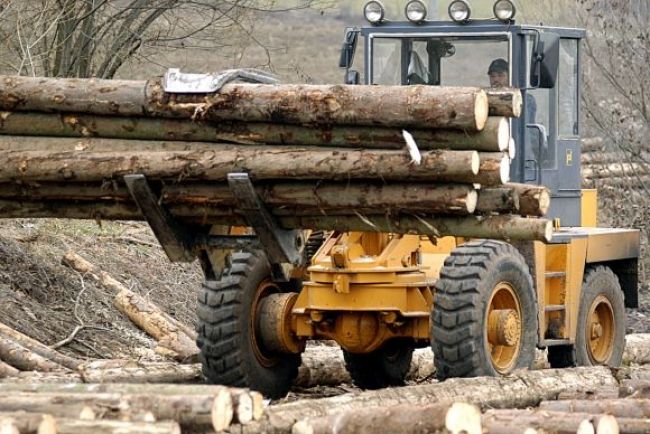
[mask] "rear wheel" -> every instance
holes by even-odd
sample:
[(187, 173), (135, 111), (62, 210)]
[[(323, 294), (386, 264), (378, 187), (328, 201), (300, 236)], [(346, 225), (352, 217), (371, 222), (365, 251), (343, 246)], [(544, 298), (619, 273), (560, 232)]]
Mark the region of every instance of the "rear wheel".
[(390, 340), (381, 348), (368, 354), (357, 354), (348, 352), (344, 350), (344, 357), (347, 369), (350, 374), (355, 385), (363, 389), (377, 389), (392, 386), (403, 386), (410, 367), (413, 351), (413, 347), (402, 341), (398, 340)]
[(206, 282), (199, 296), (198, 315), (198, 336), (197, 343), (200, 348), (204, 374), (211, 383), (252, 388), (272, 398), (285, 396), (297, 374), (300, 361), (300, 355), (275, 352), (266, 348), (262, 342), (259, 324), (261, 302), (266, 296), (289, 291), (270, 280), (270, 267), (264, 253), (257, 251), (233, 253), (231, 257), (231, 265), (223, 274), (220, 280)]
[(435, 289), (431, 326), (431, 339), (437, 376), (442, 379), (452, 377), (494, 375), (505, 375), (516, 369), (532, 366), (537, 342), (537, 315), (536, 302), (531, 275), (523, 257), (512, 245), (502, 242), (485, 240), (467, 243), (454, 250), (446, 260)]
[(625, 312), (623, 292), (617, 277), (609, 267), (599, 266), (587, 270), (584, 277), (578, 315), (576, 341), (575, 346), (549, 347), (549, 363), (555, 367), (606, 365), (615, 367), (621, 364), (623, 355), (625, 335)]

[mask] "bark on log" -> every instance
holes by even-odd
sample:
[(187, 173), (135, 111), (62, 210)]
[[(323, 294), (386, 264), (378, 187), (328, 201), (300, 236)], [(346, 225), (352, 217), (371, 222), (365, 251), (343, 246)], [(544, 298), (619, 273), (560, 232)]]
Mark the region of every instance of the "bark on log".
[(56, 430), (51, 433), (64, 434), (86, 434), (90, 433), (97, 434), (181, 434), (181, 426), (176, 422), (171, 422), (167, 421), (159, 422), (115, 421), (117, 420), (81, 420), (57, 418), (56, 423)]
[(520, 117), (523, 103), (523, 98), (520, 90), (515, 88), (486, 88), (485, 90), (488, 98), (489, 110), (489, 116)]
[(612, 399), (608, 400), (579, 400), (545, 401), (540, 404), (540, 410), (550, 411), (572, 413), (609, 414), (616, 417), (627, 418), (650, 418), (650, 399)]
[(291, 434), (369, 434), (380, 433), (405, 434), (453, 433), (482, 434), (480, 409), (473, 405), (458, 403), (456, 404), (436, 404), (423, 406), (401, 405), (390, 407), (372, 407), (343, 412), (321, 417), (301, 420), (292, 426)]
[(623, 357), (623, 364), (628, 365), (632, 363), (641, 365), (646, 364), (650, 364), (650, 333), (645, 333), (643, 334), (637, 334), (627, 335), (625, 338), (625, 347)]
[(555, 399), (559, 396), (575, 398), (593, 396), (612, 398), (618, 396), (618, 384), (608, 368), (596, 367), (519, 372), (507, 377), (458, 378), (440, 383), (344, 394), (336, 397), (298, 401), (268, 407), (262, 419), (257, 423), (252, 423), (243, 428), (243, 432), (287, 432), (297, 421), (307, 418), (324, 416), (343, 411), (351, 411), (373, 406), (388, 407), (401, 404), (428, 405), (440, 403), (466, 402), (488, 407), (507, 408), (535, 406), (542, 400)]
[[(462, 217), (396, 216), (398, 217), (369, 215), (355, 216), (322, 216), (278, 216), (280, 226), (287, 229), (314, 229), (348, 231), (388, 232), (399, 234), (407, 233), (436, 236), (450, 236), (512, 240), (531, 240), (550, 241), (553, 231), (552, 223), (548, 220), (523, 218), (518, 216)], [(81, 204), (74, 202), (21, 202), (0, 200), (0, 217), (5, 218), (64, 218), (106, 220), (142, 220), (142, 216), (135, 206), (128, 204), (103, 204), (97, 203)], [(170, 207), (170, 212), (181, 220), (190, 224), (210, 224), (240, 226), (247, 226), (247, 222), (240, 215), (198, 215), (195, 208)]]
[(22, 346), (13, 340), (3, 335), (0, 335), (0, 360), (22, 371), (30, 371), (35, 370), (47, 372), (65, 369), (64, 367)]
[(541, 217), (546, 215), (550, 207), (551, 200), (550, 191), (547, 187), (526, 184), (508, 183), (504, 187), (514, 189), (519, 197), (519, 214), (526, 216), (530, 216)]
[(474, 183), (480, 184), (484, 187), (496, 186), (500, 186), (506, 183), (510, 180), (510, 161), (509, 156), (505, 153), (480, 153), (480, 163), (478, 175), (473, 178), (468, 178)]
[(78, 271), (90, 276), (104, 286), (116, 292), (113, 299), (113, 304), (133, 322), (140, 328), (158, 341), (162, 345), (177, 353), (184, 359), (190, 358), (199, 353), (193, 338), (187, 335), (177, 321), (164, 312), (157, 306), (131, 291), (98, 267), (92, 264), (73, 252), (68, 252), (63, 258), (63, 263)]
[[(11, 421), (11, 425), (16, 428), (18, 433), (23, 434), (57, 434), (55, 419), (50, 415), (35, 413), (30, 413), (22, 411), (18, 411), (16, 412), (6, 412), (0, 413), (0, 426), (7, 421)], [(5, 434), (4, 428), (0, 428), (0, 433)]]
[(594, 179), (598, 179), (614, 177), (627, 176), (631, 177), (649, 175), (650, 173), (650, 168), (649, 166), (637, 163), (613, 163), (613, 164), (598, 166), (595, 165), (590, 167), (584, 168), (581, 171), (583, 178)]
[(97, 368), (87, 367), (83, 364), (76, 369), (81, 375), (84, 382), (90, 383), (186, 383), (202, 381), (203, 377), (200, 364), (182, 365), (174, 363), (151, 363), (138, 366), (127, 366), (112, 368)]
[(0, 378), (3, 378), (17, 375), (20, 371), (12, 366), (0, 360)]
[(18, 343), (25, 348), (32, 351), (41, 356), (69, 369), (75, 370), (81, 363), (81, 360), (70, 357), (50, 348), (38, 341), (0, 322), (0, 334)]
[(0, 109), (12, 111), (65, 112), (104, 115), (188, 118), (200, 117), (211, 121), (234, 120), (253, 122), (264, 122), (310, 124), (384, 125), (388, 126), (432, 128), (457, 128), (481, 131), (488, 116), (488, 99), (486, 93), (478, 88), (419, 86), (375, 86), (227, 84), (216, 94), (168, 94), (164, 92), (159, 79), (144, 81), (44, 78), (9, 76), (1, 76), (0, 81)]
[(515, 190), (506, 186), (502, 187), (496, 188), (483, 188), (478, 191), (478, 200), (476, 208), (476, 213), (486, 214), (490, 214), (494, 213), (498, 214), (511, 213), (518, 213), (520, 208), (519, 196)]
[[(338, 385), (344, 383), (351, 383), (351, 378), (346, 368), (342, 350), (337, 346), (312, 346), (308, 345), (306, 349), (302, 354), (302, 362), (299, 368), (298, 375), (294, 383), (295, 386), (307, 388), (322, 385)], [(410, 369), (406, 379), (409, 381), (418, 381), (431, 376), (435, 371), (433, 364), (433, 355), (430, 348), (422, 348), (414, 351)]]
[(650, 379), (626, 379), (620, 382), (620, 396), (623, 397), (644, 398), (642, 399), (650, 398)]
[[(190, 150), (185, 142), (204, 142), (200, 149), (209, 149), (212, 143), (228, 142), (252, 145), (332, 146), (336, 147), (386, 149), (403, 149), (405, 144), (402, 129), (398, 128), (354, 126), (309, 126), (268, 123), (236, 122), (222, 122), (211, 124), (202, 121), (153, 118), (133, 118), (97, 116), (82, 114), (49, 114), (33, 112), (1, 112), (0, 117), (0, 150), (44, 150), (63, 151), (83, 147), (88, 150), (135, 151), (145, 151), (160, 150), (161, 143), (167, 150)], [(510, 137), (509, 123), (502, 117), (490, 117), (481, 132), (450, 130), (435, 130), (409, 129), (420, 150), (445, 149), (496, 152), (507, 150)], [(111, 138), (132, 141), (138, 148), (130, 148), (123, 144), (102, 140), (97, 138)], [(82, 139), (52, 139), (55, 137), (69, 137)], [(37, 140), (34, 136), (43, 137)]]
[[(473, 183), (479, 170), (479, 154), (474, 151), (423, 151), (421, 164), (414, 165), (407, 151), (373, 150), (311, 150), (307, 148), (297, 148), (222, 146), (215, 145), (215, 151), (143, 152), (66, 152), (56, 153), (44, 151), (18, 152), (7, 151), (0, 153), (0, 162), (4, 169), (0, 175), (0, 182), (27, 181), (66, 181), (89, 182), (111, 179), (121, 179), (124, 175), (142, 173), (150, 179), (226, 181), (229, 172), (248, 172), (253, 180), (276, 179), (288, 179), (295, 180), (308, 179), (342, 181), (353, 179), (364, 179), (414, 181), (435, 181)], [(496, 162), (488, 158), (484, 161), (480, 177), (481, 183), (489, 185), (503, 179), (500, 160)]]
[[(477, 195), (472, 185), (450, 184), (393, 183), (386, 185), (375, 183), (315, 183), (304, 182), (300, 183), (269, 183), (257, 185), (256, 191), (271, 212), (277, 215), (314, 215), (323, 214), (353, 215), (369, 208), (371, 213), (400, 212), (425, 212), (429, 213), (465, 215), (473, 213), (476, 207)], [(76, 201), (102, 201), (131, 202), (131, 197), (126, 188), (119, 185), (107, 188), (97, 184), (59, 183), (38, 184), (0, 184), (0, 198), (9, 198), (21, 200)], [(197, 210), (198, 215), (212, 215), (219, 209), (223, 215), (235, 215), (236, 202), (229, 187), (224, 184), (211, 184), (185, 183), (178, 185), (168, 185), (161, 188), (161, 203), (166, 205), (179, 204), (190, 205)]]
[(200, 384), (132, 384), (124, 383), (112, 384), (102, 383), (84, 384), (80, 383), (60, 384), (35, 383), (33, 384), (0, 384), (0, 392), (7, 394), (27, 393), (46, 394), (119, 394), (150, 395), (164, 395), (168, 396), (181, 395), (186, 396), (195, 395), (202, 396), (209, 395), (218, 396), (223, 393), (224, 389), (229, 392), (232, 400), (235, 419), (237, 423), (246, 424), (253, 420), (260, 420), (264, 409), (263, 397), (260, 393), (246, 389), (230, 388)]
[(46, 372), (34, 371), (20, 372), (16, 375), (0, 379), (0, 391), (6, 384), (38, 384), (43, 383), (60, 384), (77, 383), (83, 381), (81, 375), (78, 373), (67, 370), (63, 371), (54, 371)]
[(194, 426), (211, 427), (217, 431), (221, 431), (229, 426), (233, 417), (233, 411), (231, 393), (224, 386), (219, 394), (193, 395), (125, 394), (109, 393), (86, 393), (82, 394), (72, 393), (22, 393), (0, 396), (0, 411), (16, 411), (41, 412), (55, 415), (59, 417), (68, 417), (77, 418), (83, 408), (89, 407), (98, 415), (109, 418), (128, 418), (135, 414), (151, 413), (158, 419), (175, 420), (182, 426)]

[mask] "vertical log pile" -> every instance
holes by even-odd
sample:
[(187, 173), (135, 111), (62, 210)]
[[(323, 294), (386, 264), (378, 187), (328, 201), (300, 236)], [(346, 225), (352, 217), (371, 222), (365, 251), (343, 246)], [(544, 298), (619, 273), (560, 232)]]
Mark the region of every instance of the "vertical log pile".
[(550, 222), (542, 219), (548, 208), (548, 191), (540, 187), (508, 185), (511, 147), (508, 117), (520, 116), (522, 95), (515, 89), (485, 91), (479, 88), (372, 86), (227, 84), (217, 92), (202, 94), (173, 94), (165, 92), (160, 79), (131, 81), (0, 76), (0, 151), (0, 217), (57, 217), (107, 219), (139, 219), (141, 215), (123, 184), (123, 175), (143, 173), (160, 193), (160, 201), (174, 216), (191, 223), (241, 225), (246, 223), (226, 182), (229, 172), (248, 172), (260, 196), (283, 227), (372, 231), (417, 232), (427, 235), (549, 240), (552, 229)]

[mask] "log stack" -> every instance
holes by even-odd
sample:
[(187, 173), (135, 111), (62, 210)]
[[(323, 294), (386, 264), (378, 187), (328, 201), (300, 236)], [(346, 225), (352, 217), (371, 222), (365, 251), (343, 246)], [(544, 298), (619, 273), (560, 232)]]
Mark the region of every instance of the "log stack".
[(489, 90), (468, 87), (386, 86), (227, 84), (217, 92), (202, 94), (174, 94), (165, 92), (160, 78), (146, 81), (44, 78), (0, 76), (0, 163), (0, 217), (55, 217), (105, 219), (138, 219), (142, 218), (122, 179), (127, 174), (144, 174), (160, 196), (160, 201), (173, 215), (190, 224), (247, 225), (227, 184), (228, 173), (247, 171), (263, 201), (284, 228), (300, 228), (403, 232), (485, 238), (549, 240), (552, 223), (542, 218), (548, 209), (548, 191), (543, 188), (508, 184), (512, 146), (507, 119), (521, 113), (521, 95), (517, 89)]

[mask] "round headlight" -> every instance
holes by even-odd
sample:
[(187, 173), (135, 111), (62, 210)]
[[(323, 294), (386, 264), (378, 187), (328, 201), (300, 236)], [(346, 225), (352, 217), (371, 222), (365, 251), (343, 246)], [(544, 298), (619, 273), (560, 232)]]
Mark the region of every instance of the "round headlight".
[(369, 1), (364, 7), (364, 15), (368, 22), (372, 24), (376, 24), (380, 22), (384, 19), (385, 13), (385, 9), (382, 3), (378, 1)]
[(414, 23), (419, 23), (425, 20), (427, 15), (427, 10), (426, 6), (422, 1), (418, 0), (413, 0), (408, 2), (405, 9), (405, 13), (408, 20)]
[(493, 9), (494, 14), (497, 19), (501, 21), (506, 22), (511, 21), (514, 17), (516, 13), (516, 9), (512, 1), (508, 0), (499, 0), (494, 4)]
[(456, 22), (463, 23), (467, 22), (470, 18), (471, 12), (469, 5), (465, 0), (455, 0), (449, 5), (448, 12), (451, 19)]

